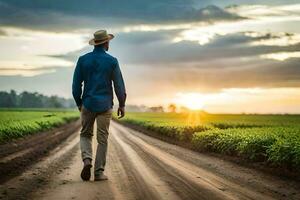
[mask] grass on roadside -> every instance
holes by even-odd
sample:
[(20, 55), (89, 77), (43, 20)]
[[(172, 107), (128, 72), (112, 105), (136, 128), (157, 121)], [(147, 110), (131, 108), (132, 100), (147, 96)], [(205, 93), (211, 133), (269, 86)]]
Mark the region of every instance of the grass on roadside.
[(79, 117), (78, 111), (72, 110), (54, 110), (50, 109), (46, 110), (38, 110), (32, 111), (28, 109), (16, 109), (12, 110), (6, 109), (0, 109), (0, 143), (8, 142), (16, 138), (22, 137), (26, 135), (50, 129), (54, 127), (58, 126), (76, 119)]
[(276, 165), (286, 165), (290, 167), (295, 167), (300, 166), (300, 129), (297, 127), (266, 127), (262, 128), (248, 128), (244, 129), (242, 128), (228, 129), (224, 130), (216, 129), (203, 132), (194, 133), (192, 140), (192, 144), (194, 148), (200, 151), (210, 151), (230, 155), (238, 155), (254, 161), (267, 161)]
[(195, 117), (195, 113), (189, 114), (165, 113), (127, 113), (126, 117), (120, 121), (136, 125), (173, 139), (190, 143), (193, 148), (199, 151), (209, 151), (218, 153), (243, 157), (252, 161), (265, 161), (271, 164), (296, 168), (300, 168), (300, 115), (246, 115), (214, 114), (200, 113)]

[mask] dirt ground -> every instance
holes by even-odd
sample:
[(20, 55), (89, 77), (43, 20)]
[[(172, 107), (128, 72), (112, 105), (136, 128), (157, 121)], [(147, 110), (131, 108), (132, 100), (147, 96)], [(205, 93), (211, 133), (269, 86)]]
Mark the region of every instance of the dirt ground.
[(102, 182), (83, 182), (80, 178), (80, 172), (82, 168), (79, 146), (79, 129), (65, 141), (37, 163), (32, 165), (22, 173), (2, 183), (0, 187), (0, 199), (84, 199), (88, 200), (97, 199), (168, 199), (172, 200), (181, 199), (277, 199), (300, 199), (300, 183), (268, 174), (252, 169), (212, 156), (195, 152), (148, 136), (112, 121), (109, 142), (109, 147), (106, 172), (110, 180)]
[(77, 120), (64, 125), (50, 130), (35, 134), (29, 135), (23, 138), (17, 139), (9, 143), (0, 145), (0, 172), (1, 176), (0, 179), (0, 183), (1, 183), (13, 176), (17, 175), (22, 172), (28, 167), (32, 164), (38, 161), (42, 157), (48, 155), (49, 151), (53, 149), (75, 132), (79, 129), (80, 125), (80, 120)]

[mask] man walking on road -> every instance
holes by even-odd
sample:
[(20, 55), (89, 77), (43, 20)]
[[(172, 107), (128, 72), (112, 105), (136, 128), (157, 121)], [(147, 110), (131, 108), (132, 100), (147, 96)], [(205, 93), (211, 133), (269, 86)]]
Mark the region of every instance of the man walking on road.
[[(103, 173), (105, 168), (108, 138), (109, 132), (109, 126), (112, 115), (113, 99), (113, 94), (112, 83), (113, 83), (115, 92), (119, 102), (118, 115), (120, 119), (125, 116), (125, 105), (126, 95), (124, 83), (117, 59), (105, 52), (109, 50), (109, 41), (115, 37), (111, 34), (107, 34), (106, 30), (101, 30), (94, 33), (94, 38), (89, 41), (89, 44), (94, 46), (94, 50), (91, 52), (84, 55), (79, 58), (74, 72), (72, 88), (72, 94), (81, 113), (81, 119), (82, 127), (80, 135), (80, 143), (82, 159), (84, 164), (81, 174), (81, 178), (86, 181), (90, 179), (91, 175), (92, 161), (92, 148), (93, 126), (96, 119), (97, 125), (97, 142), (98, 142), (94, 169), (95, 181), (107, 180), (107, 176)], [(82, 94), (82, 83), (84, 83), (84, 89)]]

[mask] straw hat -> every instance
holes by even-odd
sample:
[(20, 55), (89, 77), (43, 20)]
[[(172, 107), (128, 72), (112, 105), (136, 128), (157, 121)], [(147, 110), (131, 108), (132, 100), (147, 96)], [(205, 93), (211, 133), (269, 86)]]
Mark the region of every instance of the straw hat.
[(109, 33), (108, 35), (106, 30), (98, 30), (100, 31), (96, 31), (94, 34), (94, 38), (89, 41), (89, 44), (92, 45), (97, 45), (102, 44), (108, 41), (109, 41), (114, 38), (114, 35), (110, 34)]

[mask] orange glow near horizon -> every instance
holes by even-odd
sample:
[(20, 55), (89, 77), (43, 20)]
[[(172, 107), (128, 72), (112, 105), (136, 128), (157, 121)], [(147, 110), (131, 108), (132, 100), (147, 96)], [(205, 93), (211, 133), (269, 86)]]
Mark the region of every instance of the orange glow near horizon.
[(176, 99), (175, 101), (177, 105), (182, 106), (194, 111), (198, 110), (202, 110), (205, 104), (201, 95), (202, 94), (192, 93), (188, 93), (184, 94), (180, 93), (181, 94), (178, 94)]
[[(147, 96), (147, 101), (144, 101), (142, 105), (151, 105), (149, 106), (162, 105), (167, 109), (170, 104), (176, 105), (176, 111), (181, 112), (204, 111), (210, 113), (226, 113), (237, 114), (241, 113), (274, 114), (284, 114), (288, 113), (293, 114), (300, 114), (300, 89), (296, 87), (292, 88), (235, 88), (225, 89), (213, 93), (189, 92), (182, 92), (184, 91), (170, 93), (168, 94), (166, 90), (163, 93), (156, 96)], [(136, 102), (142, 101), (140, 99)]]

